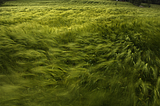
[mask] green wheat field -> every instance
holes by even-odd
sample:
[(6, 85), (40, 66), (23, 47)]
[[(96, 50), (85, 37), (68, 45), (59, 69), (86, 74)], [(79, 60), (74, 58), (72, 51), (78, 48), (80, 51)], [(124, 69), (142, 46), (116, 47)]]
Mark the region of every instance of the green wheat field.
[(151, 4), (151, 8), (148, 8), (144, 2), (143, 4), (144, 8), (135, 6), (128, 2), (121, 2), (102, 0), (35, 0), (18, 0), (14, 1), (9, 1), (3, 4), (0, 8), (0, 106), (160, 106), (160, 6)]

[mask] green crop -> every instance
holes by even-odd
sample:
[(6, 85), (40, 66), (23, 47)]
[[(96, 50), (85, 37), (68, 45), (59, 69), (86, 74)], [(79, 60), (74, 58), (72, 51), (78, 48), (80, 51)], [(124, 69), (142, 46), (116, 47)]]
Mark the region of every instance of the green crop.
[(0, 7), (0, 106), (159, 106), (160, 104), (160, 50), (160, 20), (159, 5), (151, 5), (151, 8), (143, 8), (137, 7), (127, 2), (121, 2), (97, 0), (93, 1), (89, 0), (58, 0), (47, 0), (49, 1), (37, 0), (33, 1), (29, 0), (19, 0), (15, 1), (8, 1)]

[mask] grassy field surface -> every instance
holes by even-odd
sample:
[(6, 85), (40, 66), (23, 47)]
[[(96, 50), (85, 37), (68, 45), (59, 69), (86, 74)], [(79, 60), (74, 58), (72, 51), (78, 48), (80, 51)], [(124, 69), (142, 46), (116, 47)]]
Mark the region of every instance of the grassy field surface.
[(151, 4), (151, 8), (146, 7), (147, 4), (141, 4), (145, 7), (137, 7), (128, 2), (121, 2), (101, 0), (70, 0), (66, 1), (62, 0), (17, 0), (7, 2), (0, 7), (0, 106), (160, 106), (160, 10), (160, 6)]

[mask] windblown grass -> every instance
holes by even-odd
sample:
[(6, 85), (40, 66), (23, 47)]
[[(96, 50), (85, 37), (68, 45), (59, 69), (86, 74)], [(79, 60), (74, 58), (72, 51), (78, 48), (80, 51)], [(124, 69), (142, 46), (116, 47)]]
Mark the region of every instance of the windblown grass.
[[(0, 9), (0, 75), (0, 105), (5, 106), (160, 106), (160, 55), (159, 57), (160, 50), (160, 13), (154, 4), (152, 8), (140, 8), (128, 3), (119, 2), (116, 6), (114, 1), (86, 1), (82, 0), (77, 2), (73, 0), (67, 2), (47, 0), (49, 1), (38, 0), (33, 2), (27, 1), (14, 1), (6, 2)], [(5, 6), (7, 5), (19, 5), (17, 6)]]

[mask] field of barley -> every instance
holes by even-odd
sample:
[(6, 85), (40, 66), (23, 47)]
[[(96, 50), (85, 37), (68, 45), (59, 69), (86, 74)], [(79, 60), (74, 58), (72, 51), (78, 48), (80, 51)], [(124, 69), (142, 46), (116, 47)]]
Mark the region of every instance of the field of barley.
[(128, 2), (100, 0), (19, 0), (9, 1), (0, 6), (0, 106), (160, 106), (160, 6), (151, 4), (151, 8), (149, 8), (143, 4), (144, 7), (138, 7)]

